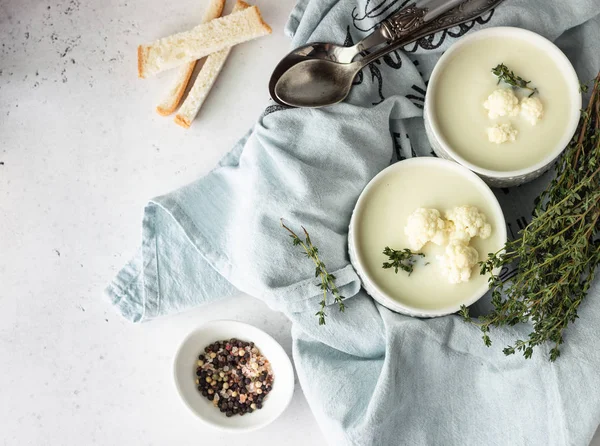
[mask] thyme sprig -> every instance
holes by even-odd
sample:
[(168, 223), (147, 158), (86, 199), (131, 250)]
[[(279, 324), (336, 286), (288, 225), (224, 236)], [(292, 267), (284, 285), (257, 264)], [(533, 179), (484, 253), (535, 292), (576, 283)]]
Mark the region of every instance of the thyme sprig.
[(400, 269), (408, 273), (409, 277), (413, 271), (415, 262), (417, 257), (425, 257), (425, 253), (416, 253), (407, 248), (400, 250), (394, 250), (387, 246), (386, 246), (382, 253), (389, 257), (390, 262), (383, 262), (382, 267), (385, 269), (394, 268), (396, 274)]
[(341, 296), (335, 282), (336, 277), (332, 274), (328, 273), (325, 265), (319, 256), (318, 248), (314, 246), (306, 229), (302, 226), (305, 238), (304, 241), (293, 231), (283, 223), (281, 219), (281, 226), (288, 231), (293, 241), (293, 246), (300, 246), (305, 250), (304, 254), (313, 261), (316, 267), (315, 272), (315, 278), (319, 277), (321, 282), (316, 285), (322, 290), (323, 297), (320, 303), (320, 309), (315, 315), (319, 317), (319, 325), (325, 325), (325, 321), (326, 315), (325, 310), (328, 291), (333, 295), (335, 303), (337, 303), (341, 312), (345, 312), (344, 296)]
[[(481, 274), (489, 274), (489, 283), (492, 290), (493, 311), (475, 321), (471, 319), (468, 309), (463, 306), (460, 312), (465, 320), (475, 323), (480, 327), (486, 345), (491, 346), (490, 327), (511, 326), (531, 322), (532, 330), (527, 338), (517, 340), (502, 351), (508, 356), (520, 351), (527, 359), (532, 356), (534, 348), (550, 342), (549, 360), (554, 361), (560, 356), (560, 346), (564, 341), (565, 329), (578, 318), (577, 311), (589, 290), (600, 262), (600, 72), (595, 80), (587, 108), (582, 113), (578, 129), (573, 139), (557, 163), (555, 177), (544, 192), (536, 199), (531, 223), (519, 233), (518, 238), (508, 242), (502, 250), (489, 255), (486, 261), (481, 263)], [(507, 280), (503, 280), (493, 274), (494, 269), (511, 266), (516, 268), (516, 275)]]
[(527, 81), (522, 78), (518, 76), (503, 63), (501, 63), (492, 69), (493, 74), (498, 77), (498, 85), (500, 82), (504, 82), (513, 87), (525, 89), (531, 91), (529, 97), (533, 96), (534, 94), (538, 92), (537, 88), (531, 87), (529, 85), (532, 81)]

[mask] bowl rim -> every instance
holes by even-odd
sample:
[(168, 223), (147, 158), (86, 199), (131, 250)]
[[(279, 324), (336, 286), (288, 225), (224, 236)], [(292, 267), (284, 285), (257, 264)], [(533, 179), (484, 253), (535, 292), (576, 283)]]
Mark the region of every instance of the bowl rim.
[[(572, 64), (565, 54), (551, 41), (539, 34), (523, 28), (504, 26), (500, 26), (478, 30), (458, 40), (449, 47), (436, 63), (429, 80), (425, 101), (424, 110), (434, 136), (445, 151), (458, 162), (472, 171), (490, 178), (507, 179), (524, 176), (543, 169), (553, 162), (568, 146), (577, 128), (581, 116), (582, 98), (579, 88), (579, 79)], [(568, 125), (563, 136), (549, 154), (534, 165), (520, 169), (508, 171), (500, 171), (484, 168), (470, 162), (453, 150), (444, 137), (439, 127), (432, 103), (438, 78), (452, 56), (458, 49), (474, 41), (493, 36), (512, 37), (527, 41), (542, 49), (556, 62), (568, 85), (571, 104), (571, 112)]]
[[(188, 333), (180, 343), (173, 357), (172, 364), (173, 381), (180, 398), (188, 409), (192, 413), (203, 422), (208, 425), (223, 432), (234, 433), (240, 433), (254, 431), (267, 426), (280, 417), (283, 412), (287, 409), (293, 398), (295, 387), (295, 372), (291, 360), (279, 342), (263, 330), (255, 326), (248, 323), (230, 319), (219, 319), (205, 322)], [(213, 326), (231, 326), (233, 325), (259, 332), (271, 343), (273, 348), (279, 351), (286, 360), (281, 362), (281, 367), (287, 367), (292, 376), (291, 387), (288, 397), (282, 405), (280, 410), (271, 418), (251, 426), (243, 427), (234, 427), (226, 426), (216, 423), (205, 417), (191, 406), (185, 396), (177, 375), (179, 359), (183, 348), (191, 338), (195, 336), (198, 332), (210, 329)]]
[[(394, 298), (384, 291), (369, 274), (359, 250), (357, 225), (356, 220), (363, 209), (366, 198), (374, 186), (383, 178), (397, 170), (409, 168), (413, 165), (430, 165), (435, 164), (454, 171), (473, 182), (481, 192), (491, 203), (494, 210), (493, 222), (500, 232), (502, 245), (506, 245), (507, 237), (506, 220), (498, 200), (488, 185), (476, 174), (457, 162), (435, 157), (417, 157), (400, 161), (387, 167), (373, 177), (360, 194), (353, 211), (350, 223), (350, 235), (349, 239), (350, 251), (354, 253), (351, 257), (351, 261), (363, 283), (366, 279), (378, 294), (370, 296), (391, 310), (419, 317), (439, 317), (458, 312), (462, 305), (469, 306), (473, 304), (487, 293), (489, 286), (486, 282), (458, 304), (436, 309), (425, 309), (409, 305)], [(496, 268), (493, 273), (498, 274), (500, 269)]]

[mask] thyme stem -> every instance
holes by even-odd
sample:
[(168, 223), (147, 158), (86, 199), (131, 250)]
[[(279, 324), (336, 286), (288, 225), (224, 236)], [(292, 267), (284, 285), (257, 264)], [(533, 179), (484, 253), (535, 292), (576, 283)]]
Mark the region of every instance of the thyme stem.
[(501, 63), (492, 69), (493, 74), (498, 77), (498, 85), (500, 82), (504, 82), (513, 87), (525, 89), (531, 91), (529, 97), (533, 96), (534, 94), (538, 92), (537, 88), (531, 87), (529, 85), (532, 81), (527, 81), (522, 78), (518, 76), (503, 63)]
[(293, 246), (301, 246), (305, 252), (305, 255), (311, 259), (315, 265), (315, 277), (320, 277), (320, 283), (316, 285), (322, 290), (323, 296), (320, 305), (320, 309), (315, 315), (319, 317), (319, 325), (325, 325), (327, 298), (328, 292), (332, 294), (341, 312), (345, 312), (344, 296), (341, 296), (335, 282), (336, 277), (332, 274), (328, 273), (325, 265), (318, 255), (318, 248), (314, 246), (306, 229), (302, 226), (305, 239), (303, 240), (293, 231), (283, 223), (283, 219), (281, 219), (281, 226), (288, 231), (293, 241)]
[[(489, 274), (493, 311), (473, 322), (467, 308), (463, 306), (460, 312), (464, 319), (479, 326), (486, 346), (492, 345), (489, 333), (491, 327), (511, 326), (522, 323), (532, 323), (532, 330), (526, 339), (518, 339), (503, 350), (506, 355), (521, 353), (528, 359), (532, 356), (534, 348), (550, 343), (549, 359), (554, 362), (559, 356), (567, 327), (577, 319), (577, 310), (589, 291), (600, 263), (600, 72), (594, 82), (587, 109), (583, 111), (578, 130), (567, 148), (557, 163), (555, 177), (536, 200), (531, 222), (518, 234), (518, 238), (508, 242), (502, 250), (488, 255), (488, 259), (481, 263), (481, 274)], [(503, 267), (514, 267), (518, 271), (511, 279), (503, 280), (493, 275), (494, 269)], [(521, 88), (529, 88), (525, 80), (525, 86), (517, 85)]]

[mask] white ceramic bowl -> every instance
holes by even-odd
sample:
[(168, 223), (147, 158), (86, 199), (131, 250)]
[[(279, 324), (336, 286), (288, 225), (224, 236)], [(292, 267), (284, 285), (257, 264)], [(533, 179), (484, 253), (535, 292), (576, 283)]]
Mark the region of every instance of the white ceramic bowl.
[(416, 317), (439, 317), (457, 312), (463, 304), (467, 306), (471, 305), (481, 298), (488, 290), (488, 286), (485, 282), (470, 294), (466, 294), (461, 302), (454, 305), (432, 309), (427, 309), (410, 306), (395, 299), (384, 291), (369, 274), (358, 247), (359, 245), (356, 219), (361, 213), (371, 189), (381, 182), (393, 175), (402, 175), (403, 171), (417, 167), (441, 167), (449, 170), (465, 178), (481, 193), (483, 197), (491, 203), (492, 215), (487, 215), (495, 231), (499, 231), (500, 243), (504, 245), (507, 239), (505, 219), (501, 208), (494, 194), (482, 179), (469, 170), (452, 161), (431, 157), (419, 157), (409, 159), (393, 164), (382, 171), (370, 181), (362, 192), (354, 208), (349, 229), (349, 254), (351, 262), (360, 278), (363, 287), (369, 295), (382, 305), (396, 312)]
[[(179, 348), (174, 358), (174, 376), (176, 388), (187, 407), (205, 423), (219, 429), (232, 432), (239, 432), (255, 430), (264, 427), (273, 421), (284, 411), (291, 401), (294, 390), (294, 371), (290, 360), (281, 346), (270, 336), (258, 328), (242, 322), (225, 320), (218, 320), (209, 322), (188, 335)], [(203, 353), (206, 346), (214, 342), (234, 338), (248, 342), (254, 342), (258, 349), (271, 363), (274, 378), (272, 391), (265, 397), (263, 408), (243, 416), (235, 415), (228, 418), (215, 407), (211, 401), (201, 395), (195, 384), (196, 374), (196, 364), (199, 354)]]
[[(512, 27), (494, 27), (471, 33), (467, 36), (460, 39), (449, 48), (438, 61), (429, 80), (425, 102), (424, 116), (426, 133), (434, 151), (440, 157), (458, 162), (479, 175), (490, 185), (496, 187), (506, 187), (515, 186), (533, 180), (549, 169), (555, 160), (568, 145), (578, 125), (582, 103), (579, 81), (576, 73), (571, 63), (561, 50), (551, 42), (538, 34), (524, 29)], [(569, 87), (569, 95), (571, 99), (571, 113), (566, 117), (568, 124), (564, 134), (545, 158), (536, 164), (523, 169), (511, 171), (496, 171), (480, 167), (466, 160), (453, 150), (441, 134), (434, 111), (435, 107), (434, 101), (437, 82), (444, 68), (452, 59), (453, 54), (460, 48), (477, 40), (485, 39), (490, 37), (501, 37), (522, 39), (536, 46), (552, 58), (562, 73)]]

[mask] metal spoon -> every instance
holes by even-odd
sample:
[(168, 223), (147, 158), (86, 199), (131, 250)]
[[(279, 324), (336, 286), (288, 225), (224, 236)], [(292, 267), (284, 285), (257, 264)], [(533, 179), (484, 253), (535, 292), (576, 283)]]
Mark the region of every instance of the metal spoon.
[(274, 70), (269, 83), (269, 88), (272, 98), (278, 102), (274, 89), (280, 77), (291, 67), (303, 61), (313, 59), (324, 59), (342, 63), (351, 63), (357, 55), (366, 50), (372, 50), (380, 45), (397, 39), (401, 25), (404, 33), (410, 32), (416, 27), (440, 15), (455, 6), (463, 2), (465, 0), (420, 0), (404, 8), (378, 25), (374, 32), (353, 46), (346, 47), (332, 43), (318, 42), (311, 43), (297, 48), (291, 52), (281, 60)]
[(334, 104), (340, 102), (346, 98), (352, 88), (353, 80), (360, 70), (377, 59), (393, 51), (434, 33), (463, 23), (474, 19), (500, 4), (504, 0), (467, 0), (445, 13), (425, 23), (421, 20), (420, 24), (410, 25), (413, 32), (407, 35), (405, 28), (407, 16), (397, 29), (398, 38), (386, 46), (367, 55), (362, 59), (349, 63), (341, 63), (322, 58), (313, 58), (298, 60), (284, 71), (276, 81), (271, 95), (277, 102), (296, 107), (320, 107)]

